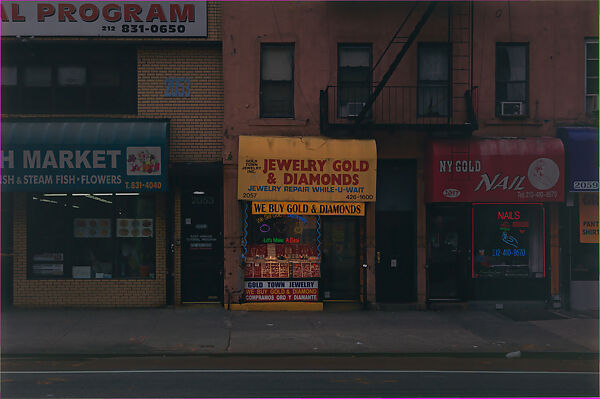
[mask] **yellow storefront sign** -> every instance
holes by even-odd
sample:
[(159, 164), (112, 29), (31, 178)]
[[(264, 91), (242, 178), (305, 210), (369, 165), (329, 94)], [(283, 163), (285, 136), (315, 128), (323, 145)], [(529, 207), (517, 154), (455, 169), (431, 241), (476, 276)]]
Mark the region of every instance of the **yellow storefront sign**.
[(364, 216), (365, 212), (365, 203), (321, 202), (252, 202), (252, 214), (283, 214), (306, 215), (322, 215), (345, 216)]
[(377, 158), (376, 144), (374, 140), (339, 140), (316, 137), (261, 137), (239, 136), (238, 174), (238, 200), (276, 201), (307, 201), (372, 202), (376, 200), (376, 180)]
[(599, 197), (598, 193), (579, 193), (579, 211), (580, 243), (599, 243)]

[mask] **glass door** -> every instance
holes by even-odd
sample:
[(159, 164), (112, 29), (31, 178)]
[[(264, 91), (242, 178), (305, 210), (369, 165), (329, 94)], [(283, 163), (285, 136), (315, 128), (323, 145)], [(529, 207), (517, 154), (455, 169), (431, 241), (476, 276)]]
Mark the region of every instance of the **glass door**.
[(182, 264), (181, 293), (183, 302), (215, 302), (222, 301), (223, 293), (223, 252), (222, 225), (223, 221), (220, 190), (214, 187), (200, 187), (200, 188), (182, 191)]
[(465, 299), (468, 274), (470, 263), (471, 242), (470, 237), (471, 222), (470, 207), (462, 206), (432, 206), (429, 212), (428, 241), (427, 245), (428, 251), (428, 288), (428, 300), (460, 300)]
[(359, 235), (359, 220), (355, 217), (322, 217), (322, 288), (321, 292), (323, 300), (358, 300), (360, 292)]

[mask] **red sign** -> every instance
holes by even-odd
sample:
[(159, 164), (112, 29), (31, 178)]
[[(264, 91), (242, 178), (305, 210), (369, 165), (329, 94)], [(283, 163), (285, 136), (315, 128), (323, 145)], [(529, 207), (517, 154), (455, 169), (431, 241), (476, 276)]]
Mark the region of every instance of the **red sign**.
[(527, 138), (523, 139), (483, 139), (461, 140), (433, 140), (428, 142), (426, 156), (426, 202), (562, 202), (564, 198), (564, 150), (561, 140), (553, 138)]

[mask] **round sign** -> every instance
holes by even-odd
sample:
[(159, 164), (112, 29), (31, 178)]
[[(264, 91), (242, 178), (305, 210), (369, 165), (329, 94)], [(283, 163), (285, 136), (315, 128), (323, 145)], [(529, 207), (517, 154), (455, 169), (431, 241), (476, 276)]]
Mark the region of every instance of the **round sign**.
[(559, 168), (555, 162), (548, 158), (538, 158), (530, 164), (528, 171), (528, 179), (533, 186), (539, 190), (546, 190), (552, 188), (558, 181), (560, 174)]

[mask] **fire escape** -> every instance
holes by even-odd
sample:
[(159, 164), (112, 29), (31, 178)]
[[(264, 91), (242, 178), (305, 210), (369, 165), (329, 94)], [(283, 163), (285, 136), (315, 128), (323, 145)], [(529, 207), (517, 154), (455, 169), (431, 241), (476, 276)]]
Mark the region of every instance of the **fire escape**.
[(438, 3), (434, 2), (427, 4), (415, 2), (408, 10), (400, 25), (371, 70), (371, 77), (381, 73), (382, 63), (388, 53), (397, 52), (395, 57), (379, 80), (372, 82), (360, 98), (349, 99), (344, 87), (330, 85), (320, 92), (320, 124), (322, 134), (331, 137), (366, 136), (374, 129), (422, 129), (457, 136), (469, 136), (473, 130), (477, 129), (476, 113), (473, 104), (473, 92), (471, 69), (472, 61), (472, 6), (470, 2), (446, 3), (448, 23), (448, 31), (445, 38), (449, 44), (450, 51), (449, 58), (450, 68), (447, 83), (435, 91), (424, 94), (427, 89), (416, 84), (409, 86), (400, 86), (388, 84), (410, 48), (418, 38), (421, 31), (426, 26)]

